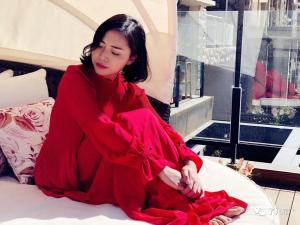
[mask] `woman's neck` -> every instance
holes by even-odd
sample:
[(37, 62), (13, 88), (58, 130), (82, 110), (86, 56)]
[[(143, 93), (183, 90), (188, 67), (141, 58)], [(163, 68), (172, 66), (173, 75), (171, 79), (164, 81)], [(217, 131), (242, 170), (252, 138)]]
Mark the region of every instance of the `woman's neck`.
[(107, 76), (98, 75), (101, 76), (103, 78), (110, 80), (115, 80), (118, 74), (112, 74), (110, 75), (105, 75)]

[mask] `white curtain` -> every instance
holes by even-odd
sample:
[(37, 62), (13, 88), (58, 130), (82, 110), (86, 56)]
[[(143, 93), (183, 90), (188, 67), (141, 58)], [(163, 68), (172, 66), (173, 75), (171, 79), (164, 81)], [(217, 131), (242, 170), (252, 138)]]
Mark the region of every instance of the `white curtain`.
[(64, 69), (69, 63), (79, 63), (79, 58), (84, 47), (92, 41), (94, 32), (100, 23), (115, 14), (120, 13), (128, 14), (138, 19), (143, 25), (147, 34), (147, 47), (150, 60), (151, 75), (151, 79), (141, 84), (148, 94), (168, 104), (171, 100), (176, 54), (176, 0), (114, 0), (110, 1), (106, 0), (90, 0), (86, 1), (78, 0), (0, 0), (0, 59), (16, 60), (24, 62), (29, 62)]

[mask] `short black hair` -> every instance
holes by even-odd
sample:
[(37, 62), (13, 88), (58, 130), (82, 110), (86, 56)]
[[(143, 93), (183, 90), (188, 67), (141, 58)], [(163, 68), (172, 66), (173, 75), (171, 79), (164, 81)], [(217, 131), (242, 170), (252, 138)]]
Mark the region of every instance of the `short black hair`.
[(91, 56), (91, 52), (98, 47), (103, 38), (107, 32), (111, 30), (115, 30), (119, 32), (127, 39), (129, 47), (131, 50), (131, 56), (136, 56), (135, 60), (132, 64), (124, 66), (123, 73), (124, 79), (129, 82), (140, 82), (145, 81), (148, 77), (148, 56), (146, 46), (146, 37), (145, 32), (141, 24), (137, 20), (130, 16), (125, 14), (118, 14), (111, 17), (102, 23), (97, 29), (95, 33), (93, 38), (93, 42), (85, 47), (83, 51), (82, 55), (80, 59), (85, 68), (92, 69), (93, 67)]

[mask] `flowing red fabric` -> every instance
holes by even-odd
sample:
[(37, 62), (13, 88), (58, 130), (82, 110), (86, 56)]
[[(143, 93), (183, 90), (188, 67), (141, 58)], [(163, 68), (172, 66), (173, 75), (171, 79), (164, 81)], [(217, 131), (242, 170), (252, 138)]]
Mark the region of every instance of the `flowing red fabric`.
[(94, 204), (109, 203), (120, 206), (129, 217), (139, 220), (143, 220), (153, 224), (170, 224), (175, 225), (194, 224), (205, 225), (213, 216), (221, 214), (237, 204), (246, 209), (247, 204), (242, 201), (227, 195), (225, 191), (215, 192), (205, 192), (205, 196), (195, 200), (191, 200), (165, 184), (157, 176), (165, 166), (180, 170), (187, 160), (193, 160), (199, 171), (202, 165), (202, 160), (187, 147), (181, 137), (166, 123), (158, 116), (151, 106), (143, 90), (134, 84), (125, 82), (121, 74), (113, 81), (104, 78), (84, 69), (82, 65), (77, 66), (69, 66), (59, 86), (58, 95), (51, 116), (49, 133), (36, 162), (35, 175), (36, 184), (45, 194), (55, 197), (68, 197), (74, 200)]

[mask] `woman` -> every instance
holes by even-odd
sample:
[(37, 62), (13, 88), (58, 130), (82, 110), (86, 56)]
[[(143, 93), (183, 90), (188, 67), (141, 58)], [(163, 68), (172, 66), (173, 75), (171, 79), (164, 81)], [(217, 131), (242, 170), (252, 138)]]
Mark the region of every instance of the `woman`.
[(92, 43), (84, 48), (83, 54), (81, 59), (82, 65), (68, 67), (59, 86), (58, 95), (52, 112), (49, 133), (37, 160), (35, 172), (36, 183), (45, 194), (56, 197), (61, 197), (65, 196), (78, 201), (94, 204), (111, 203), (119, 206), (132, 218), (149, 222), (155, 224), (201, 224), (220, 225), (230, 222), (230, 217), (238, 215), (245, 211), (247, 204), (237, 199), (230, 197), (223, 191), (212, 193), (202, 191), (200, 180), (197, 174), (202, 164), (201, 159), (186, 147), (181, 137), (155, 113), (144, 92), (134, 83), (146, 80), (148, 76), (148, 62), (145, 44), (145, 33), (141, 25), (134, 18), (121, 14), (110, 18), (100, 25), (95, 34)]

